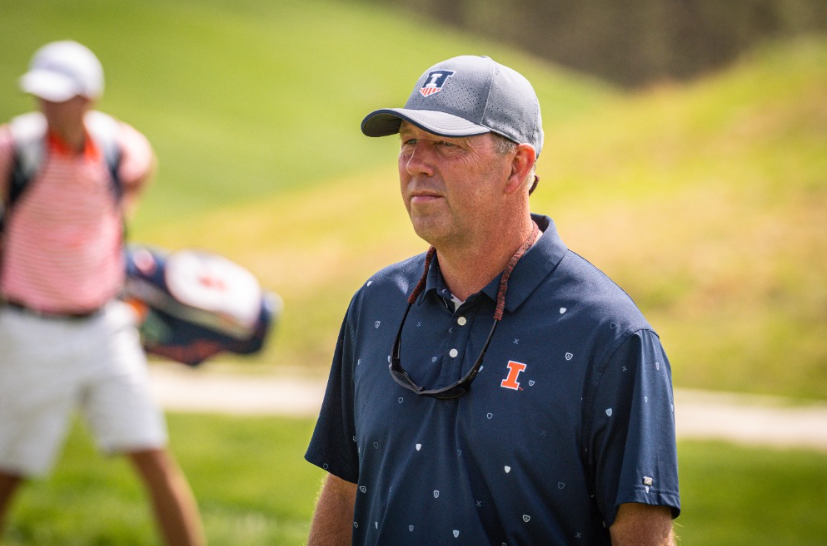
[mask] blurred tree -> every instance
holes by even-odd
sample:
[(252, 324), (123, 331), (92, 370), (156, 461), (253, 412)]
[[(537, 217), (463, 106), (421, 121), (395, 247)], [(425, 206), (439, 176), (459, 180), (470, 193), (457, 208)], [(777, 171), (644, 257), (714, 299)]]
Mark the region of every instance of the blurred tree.
[(443, 23), (507, 42), (561, 65), (593, 74), (623, 86), (632, 87), (670, 79), (686, 80), (729, 63), (745, 51), (766, 40), (827, 31), (827, 0), (371, 0), (378, 3), (393, 4), (435, 19)]

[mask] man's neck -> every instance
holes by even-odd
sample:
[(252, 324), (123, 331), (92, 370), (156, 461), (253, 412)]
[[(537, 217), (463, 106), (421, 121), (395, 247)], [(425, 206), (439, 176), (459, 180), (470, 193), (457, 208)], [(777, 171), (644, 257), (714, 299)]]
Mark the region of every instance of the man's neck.
[(86, 133), (82, 122), (80, 125), (71, 127), (64, 127), (66, 126), (56, 127), (50, 126), (49, 131), (55, 136), (67, 147), (74, 152), (81, 153), (84, 151), (86, 142)]
[(459, 248), (449, 248), (437, 247), (437, 256), (441, 273), (452, 294), (463, 301), (486, 286), (505, 269), (509, 261), (532, 232), (532, 220), (528, 218), (518, 226), (488, 238), (487, 244), (476, 244), (472, 246)]

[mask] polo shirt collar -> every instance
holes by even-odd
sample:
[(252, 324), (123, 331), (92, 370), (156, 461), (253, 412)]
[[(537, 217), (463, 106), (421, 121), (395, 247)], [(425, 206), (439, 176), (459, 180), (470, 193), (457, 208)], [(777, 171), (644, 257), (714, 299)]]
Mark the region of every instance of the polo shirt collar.
[[(559, 235), (552, 219), (548, 216), (532, 214), (532, 218), (543, 233), (536, 243), (524, 254), (515, 267), (508, 281), (505, 310), (513, 313), (553, 271), (562, 259), (568, 250)], [(429, 270), (424, 291), (417, 304), (421, 303), (428, 293), (432, 292), (450, 302), (451, 294), (440, 272), (437, 254)], [(479, 292), (496, 302), (501, 273)], [(474, 294), (467, 299), (471, 300), (478, 295)]]
[(100, 156), (100, 152), (96, 144), (92, 138), (88, 130), (85, 130), (85, 140), (83, 153), (79, 154), (71, 148), (71, 146), (62, 139), (56, 132), (49, 130), (47, 133), (47, 144), (50, 151), (62, 155), (68, 156), (81, 155), (85, 158), (91, 160), (97, 160)]

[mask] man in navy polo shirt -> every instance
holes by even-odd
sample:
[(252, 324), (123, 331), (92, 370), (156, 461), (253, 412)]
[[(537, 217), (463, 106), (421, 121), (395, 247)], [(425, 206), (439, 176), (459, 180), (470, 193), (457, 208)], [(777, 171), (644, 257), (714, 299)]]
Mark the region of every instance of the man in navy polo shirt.
[(529, 82), (520, 74), (485, 57), (458, 56), (431, 67), (421, 76), (404, 108), (372, 111), (361, 124), (366, 136), (400, 135), (399, 170), (402, 196), (417, 235), (432, 245), (428, 252), (382, 270), (368, 280), (353, 297), (341, 328), (323, 407), (305, 458), (328, 471), (310, 531), (310, 545), (356, 544), (571, 545), (673, 545), (672, 520), (680, 511), (670, 366), (658, 338), (629, 297), (606, 276), (563, 244), (550, 218), (529, 213), (529, 196), (537, 182), (533, 169), (543, 143), (539, 103)]

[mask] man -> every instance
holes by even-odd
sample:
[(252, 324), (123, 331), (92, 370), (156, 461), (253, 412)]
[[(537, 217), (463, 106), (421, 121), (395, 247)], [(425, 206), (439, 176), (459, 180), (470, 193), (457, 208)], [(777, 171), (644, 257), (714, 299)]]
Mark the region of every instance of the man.
[(165, 447), (167, 439), (163, 416), (150, 397), (146, 363), (135, 328), (136, 316), (115, 299), (125, 277), (122, 253), (123, 221), (153, 172), (155, 159), (147, 139), (132, 127), (90, 109), (103, 92), (103, 72), (97, 57), (85, 47), (71, 40), (47, 44), (35, 53), (29, 70), (20, 80), (22, 89), (37, 98), (40, 113), (27, 114), (0, 128), (0, 192), (5, 208), (0, 268), (0, 517), (0, 524), (15, 491), (26, 478), (47, 473), (60, 447), (75, 408), (81, 409), (101, 449), (111, 453), (122, 453), (130, 458), (148, 490), (161, 531), (169, 545), (197, 545), (205, 543), (199, 514), (186, 480)]
[(671, 521), (680, 512), (670, 367), (658, 339), (627, 295), (589, 263), (564, 247), (550, 218), (529, 213), (529, 196), (535, 184), (534, 166), (543, 144), (540, 110), (533, 88), (520, 74), (485, 57), (460, 56), (430, 67), (419, 79), (404, 109), (374, 110), (361, 124), (366, 136), (400, 135), (399, 172), (403, 200), (417, 235), (432, 245), (428, 253), (386, 268), (372, 277), (353, 297), (342, 325), (323, 406), (306, 458), (327, 471), (310, 532), (310, 544), (451, 544), (674, 545)]

